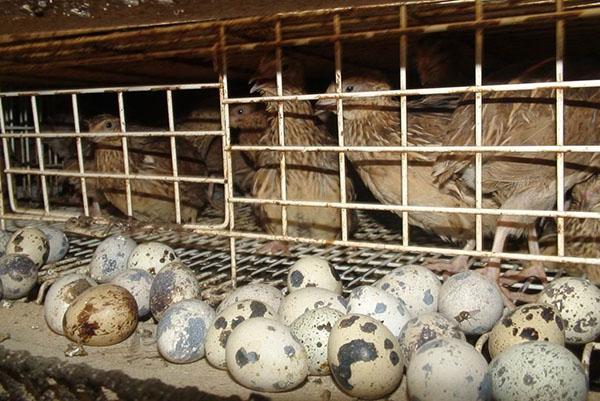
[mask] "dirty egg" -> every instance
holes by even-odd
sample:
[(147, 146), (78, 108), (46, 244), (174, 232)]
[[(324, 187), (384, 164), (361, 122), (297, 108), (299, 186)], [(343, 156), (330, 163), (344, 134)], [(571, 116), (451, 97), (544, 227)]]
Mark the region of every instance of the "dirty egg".
[(338, 294), (342, 294), (342, 282), (335, 268), (325, 259), (315, 256), (307, 256), (299, 259), (292, 265), (288, 273), (287, 280), (287, 288), (290, 293), (299, 289), (309, 287), (315, 287), (327, 289)]
[(489, 370), (492, 383), (493, 398), (497, 401), (530, 400), (559, 401), (583, 401), (587, 399), (588, 388), (587, 379), (580, 361), (567, 349), (559, 345), (547, 342), (536, 341), (518, 344), (510, 348), (491, 361)]
[(164, 244), (157, 242), (146, 242), (138, 245), (133, 251), (129, 257), (127, 265), (128, 269), (141, 269), (147, 271), (153, 276), (157, 274), (162, 268), (170, 263), (180, 260), (172, 248)]
[(46, 295), (44, 302), (44, 316), (47, 323), (51, 330), (60, 335), (64, 335), (63, 324), (63, 319), (66, 311), (73, 301), (83, 292), (96, 284), (92, 279), (81, 274), (68, 274), (57, 279), (51, 286)]
[(36, 228), (30, 227), (25, 227), (14, 232), (6, 246), (6, 254), (20, 254), (28, 256), (37, 266), (38, 268), (45, 264), (49, 253), (49, 246), (48, 241), (43, 232)]
[(205, 341), (208, 329), (212, 324), (215, 317), (215, 312), (208, 304), (203, 301), (196, 299), (189, 299), (175, 303), (168, 308), (159, 322), (157, 329), (157, 346), (160, 353), (166, 360), (175, 363), (190, 363), (200, 359), (204, 356), (205, 350)]
[(48, 241), (49, 247), (49, 252), (46, 263), (54, 263), (62, 260), (67, 253), (69, 249), (69, 241), (65, 233), (60, 230), (59, 229), (47, 226), (39, 226), (38, 228), (46, 237)]
[(420, 348), (415, 354), (409, 365), (406, 373), (408, 392), (411, 399), (423, 401), (485, 401), (491, 399), (491, 387), (490, 378), (487, 372), (488, 364), (484, 357), (471, 345), (464, 341), (448, 338), (444, 338), (429, 342)]
[(256, 300), (262, 302), (272, 308), (272, 310), (277, 311), (278, 310), (283, 299), (283, 295), (280, 290), (270, 285), (262, 283), (254, 283), (239, 287), (234, 290), (221, 302), (217, 309), (217, 313), (221, 313), (226, 308), (233, 304), (246, 300)]
[(206, 343), (205, 347), (207, 359), (212, 366), (221, 369), (227, 369), (226, 354), (226, 346), (229, 336), (235, 328), (245, 320), (253, 318), (262, 317), (277, 320), (278, 317), (273, 309), (264, 303), (256, 300), (246, 300), (231, 305), (218, 314), (209, 328), (206, 338)]
[(281, 323), (271, 319), (261, 317), (245, 320), (230, 334), (226, 347), (226, 357), (228, 370), (236, 381), (246, 387), (256, 391), (277, 392), (290, 390), (301, 384), (306, 378), (308, 374), (308, 358), (303, 346), (293, 338), (289, 328)]
[(66, 337), (76, 343), (94, 346), (104, 346), (116, 344), (126, 339), (135, 330), (137, 323), (137, 306), (134, 298), (128, 291), (121, 287), (111, 284), (102, 284), (88, 289), (79, 295), (71, 304), (65, 313), (63, 321), (63, 329)]
[(38, 271), (38, 267), (28, 256), (21, 254), (7, 254), (0, 258), (0, 282), (2, 283), (3, 299), (18, 299), (27, 296), (29, 292), (37, 283)]
[(201, 291), (200, 286), (192, 270), (181, 262), (173, 262), (165, 267), (157, 274), (152, 283), (150, 290), (150, 300), (149, 298), (150, 309), (154, 318), (159, 321), (169, 306), (177, 302), (187, 299), (196, 299), (200, 298)]
[(326, 307), (337, 310), (345, 314), (347, 307), (347, 302), (345, 298), (340, 295), (328, 290), (321, 288), (308, 287), (293, 292), (287, 295), (283, 300), (278, 311), (281, 321), (288, 326), (305, 312), (314, 309)]
[(153, 280), (152, 275), (147, 271), (140, 269), (127, 269), (111, 280), (112, 284), (118, 285), (128, 290), (135, 299), (138, 306), (138, 316), (141, 318), (147, 315), (150, 311), (149, 298), (150, 300), (150, 290)]
[(127, 268), (127, 262), (130, 255), (137, 245), (134, 240), (126, 236), (120, 234), (116, 234), (107, 238), (100, 243), (93, 254), (89, 267), (91, 278), (100, 283), (107, 283)]
[(404, 361), (396, 337), (380, 322), (370, 317), (357, 314), (348, 314), (337, 321), (330, 334), (328, 345), (328, 360), (332, 375), (340, 388), (346, 393), (354, 397), (365, 399), (378, 399), (393, 392), (400, 383), (404, 367)]

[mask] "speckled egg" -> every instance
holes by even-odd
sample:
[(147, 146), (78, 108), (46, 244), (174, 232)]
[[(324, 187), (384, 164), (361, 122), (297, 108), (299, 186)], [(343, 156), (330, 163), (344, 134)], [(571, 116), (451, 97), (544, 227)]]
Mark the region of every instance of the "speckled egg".
[(450, 338), (465, 341), (466, 339), (465, 335), (460, 329), (457, 322), (439, 313), (435, 312), (420, 315), (410, 320), (404, 327), (399, 337), (400, 346), (406, 365), (410, 362), (415, 352), (422, 346), (428, 342), (442, 338)]
[(0, 230), (0, 256), (2, 256), (5, 252), (6, 247), (11, 237), (11, 233), (10, 233), (6, 231)]
[(3, 288), (3, 295), (5, 299), (18, 299), (27, 296), (30, 291), (36, 284), (38, 275), (38, 267), (28, 256), (21, 254), (7, 254), (0, 258), (0, 278)]
[(205, 341), (208, 329), (213, 323), (215, 316), (214, 310), (206, 303), (197, 299), (188, 299), (176, 303), (170, 306), (165, 312), (157, 327), (157, 344), (160, 354), (167, 360), (174, 363), (190, 363), (201, 359), (205, 353)]
[(287, 295), (283, 300), (278, 311), (281, 321), (285, 324), (289, 326), (299, 317), (304, 313), (310, 310), (325, 307), (331, 308), (339, 311), (345, 314), (347, 307), (347, 302), (345, 298), (331, 291), (320, 288), (308, 287), (293, 292)]
[(472, 271), (466, 271), (454, 275), (446, 280), (439, 292), (439, 312), (457, 321), (461, 330), (468, 334), (481, 334), (490, 330), (501, 317), (504, 309), (504, 302), (498, 286), (479, 273)]
[(290, 293), (299, 289), (309, 287), (314, 287), (323, 288), (334, 292), (338, 294), (342, 294), (342, 282), (335, 268), (326, 260), (322, 258), (314, 256), (307, 256), (299, 259), (292, 265), (289, 271), (287, 279), (287, 288)]
[(568, 350), (562, 346), (547, 342), (538, 341), (524, 343), (513, 346), (497, 357), (490, 364), (489, 372), (491, 377), (493, 397), (496, 401), (531, 400), (558, 401), (583, 401), (587, 399), (588, 387), (587, 379), (580, 361)]
[(262, 283), (253, 283), (235, 289), (220, 303), (217, 309), (217, 313), (221, 313), (226, 308), (233, 304), (246, 300), (256, 300), (262, 302), (270, 307), (274, 311), (278, 310), (283, 299), (283, 295), (280, 290), (270, 285)]
[(414, 316), (424, 313), (437, 311), (438, 307), (438, 293), (441, 285), (440, 281), (436, 275), (424, 266), (416, 265), (408, 265), (395, 269), (374, 283), (374, 286), (381, 289), (402, 300), (405, 304), (409, 312)]
[(437, 339), (426, 344), (417, 351), (408, 367), (406, 375), (409, 396), (412, 400), (429, 401), (485, 401), (491, 399), (491, 387), (490, 378), (487, 372), (488, 364), (484, 357), (471, 345), (464, 341), (453, 339)]
[(277, 321), (265, 318), (253, 318), (243, 322), (230, 334), (226, 348), (226, 357), (228, 370), (236, 381), (242, 385), (256, 391), (277, 392), (290, 390), (301, 384), (306, 378), (308, 374), (308, 359), (303, 346), (294, 339), (288, 327)]
[(162, 316), (169, 306), (177, 302), (187, 299), (195, 299), (200, 298), (201, 290), (200, 286), (192, 270), (181, 262), (173, 262), (165, 267), (157, 274), (152, 283), (150, 290), (150, 297), (149, 301), (152, 314), (156, 320), (160, 321)]
[(27, 256), (36, 264), (38, 268), (45, 264), (49, 253), (49, 244), (43, 232), (36, 228), (30, 227), (25, 227), (14, 232), (6, 246), (6, 254), (22, 254)]
[(516, 309), (509, 315), (500, 320), (493, 328), (488, 339), (488, 350), (493, 358), (503, 352), (507, 349), (516, 344), (529, 341), (548, 341), (556, 344), (563, 345), (565, 341), (564, 326), (563, 320), (556, 309), (552, 305), (534, 304), (523, 305)]
[(49, 328), (57, 334), (64, 335), (63, 324), (63, 319), (66, 311), (73, 301), (82, 293), (96, 284), (93, 280), (88, 277), (81, 274), (68, 274), (57, 279), (51, 286), (46, 295), (44, 303), (44, 316)]
[(396, 337), (380, 322), (370, 317), (357, 314), (349, 314), (338, 320), (331, 331), (328, 344), (328, 360), (333, 378), (344, 392), (354, 397), (365, 399), (379, 399), (394, 391), (400, 383), (404, 367), (404, 363)]
[(412, 317), (404, 302), (381, 289), (370, 286), (361, 286), (353, 289), (348, 298), (348, 313), (356, 313), (369, 316), (381, 322), (398, 338), (403, 327)]
[(147, 271), (140, 269), (127, 269), (111, 280), (112, 284), (118, 285), (128, 290), (135, 299), (138, 306), (138, 315), (140, 318), (146, 316), (150, 311), (150, 306), (149, 302), (150, 296), (150, 290), (153, 280), (152, 275)]
[(308, 356), (310, 375), (328, 375), (330, 372), (328, 361), (328, 344), (330, 333), (334, 325), (344, 314), (331, 308), (318, 308), (306, 312), (294, 321), (290, 327), (292, 334), (304, 347)]
[(137, 306), (134, 298), (128, 291), (121, 287), (111, 284), (104, 284), (89, 288), (79, 295), (71, 304), (65, 313), (63, 321), (64, 335), (74, 342), (92, 346), (104, 346), (116, 344), (126, 339), (135, 329), (137, 325)]
[(273, 309), (262, 302), (254, 300), (246, 300), (231, 305), (217, 315), (213, 323), (209, 328), (206, 338), (206, 355), (207, 359), (211, 365), (220, 369), (226, 369), (227, 365), (226, 358), (226, 345), (230, 334), (237, 326), (247, 319), (261, 317), (277, 320), (278, 317)]
[(107, 238), (100, 243), (93, 254), (89, 267), (91, 277), (96, 281), (100, 283), (107, 283), (127, 268), (127, 262), (130, 255), (137, 245), (134, 240), (126, 236), (120, 234), (116, 234)]
[(48, 241), (49, 247), (49, 251), (46, 263), (53, 263), (62, 260), (67, 253), (69, 248), (69, 241), (65, 233), (60, 230), (59, 229), (47, 226), (39, 226), (39, 230), (44, 233)]
[(600, 333), (600, 290), (593, 284), (589, 281), (584, 279), (571, 277), (564, 277), (551, 281), (539, 295), (537, 302), (552, 305), (557, 309), (561, 316), (565, 325), (565, 341), (568, 343), (585, 343), (590, 342), (596, 339)]
[(162, 268), (170, 263), (180, 260), (172, 248), (164, 244), (157, 242), (146, 242), (138, 245), (133, 251), (129, 257), (127, 265), (129, 269), (141, 269), (146, 271), (155, 276)]

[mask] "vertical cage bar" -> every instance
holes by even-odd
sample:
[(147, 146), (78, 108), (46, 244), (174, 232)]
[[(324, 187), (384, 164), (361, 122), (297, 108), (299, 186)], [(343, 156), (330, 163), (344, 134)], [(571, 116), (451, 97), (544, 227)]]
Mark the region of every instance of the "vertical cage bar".
[[(400, 90), (407, 90), (407, 76), (406, 72), (407, 58), (407, 35), (403, 33), (400, 37)], [(408, 206), (408, 156), (406, 152), (402, 152), (401, 157), (401, 202), (402, 206)], [(400, 100), (401, 139), (401, 146), (408, 146), (407, 135), (408, 137), (408, 130), (407, 97), (401, 95)], [(407, 247), (409, 243), (409, 231), (408, 212), (402, 211), (402, 244)], [(400, 28), (403, 29), (407, 27), (407, 9), (406, 5), (401, 5), (399, 12)]]
[[(176, 179), (173, 181), (176, 221), (177, 224), (181, 224), (180, 190), (179, 181), (177, 180), (178, 174), (177, 152), (176, 145), (176, 140), (175, 136), (171, 135), (170, 138), (172, 169), (172, 176)], [(166, 92), (169, 131), (174, 133), (175, 129), (172, 97), (172, 92), (169, 88)]]
[[(71, 95), (74, 126), (75, 132), (79, 134), (80, 132), (79, 114), (78, 105), (78, 98), (76, 93)], [(80, 180), (82, 199), (84, 211), (84, 216), (90, 216), (89, 209), (86, 178), (81, 176)], [(81, 136), (77, 136), (76, 141), (78, 164), (79, 172), (84, 175), (84, 162), (82, 142)]]
[[(280, 43), (282, 39), (281, 28), (281, 20), (277, 19), (275, 26), (275, 38), (277, 43), (276, 52), (276, 76), (277, 96), (283, 96), (282, 60), (282, 49)], [(286, 166), (286, 153), (281, 151), (280, 168), (280, 177), (281, 199), (285, 201), (287, 200), (287, 189)], [(284, 117), (284, 106), (282, 101), (279, 101), (277, 108), (279, 143), (280, 146), (285, 146)], [(281, 207), (282, 229), (282, 234), (285, 238), (288, 234), (287, 207), (282, 205)]]
[[(483, 48), (483, 28), (477, 28), (475, 34), (475, 86), (482, 86)], [(475, 155), (475, 181), (476, 185), (475, 200), (475, 208), (482, 208), (482, 153), (478, 152)], [(475, 146), (482, 146), (482, 94), (479, 92), (475, 94)], [(482, 214), (476, 214), (475, 219), (476, 250), (481, 252), (483, 245), (482, 220)], [(481, 21), (483, 17), (483, 4), (481, 0), (476, 0), (476, 15), (475, 17), (477, 22)]]
[[(46, 214), (50, 213), (48, 196), (47, 189), (46, 176), (44, 173), (45, 170), (44, 165), (44, 159), (42, 142), (40, 137), (36, 137), (35, 140), (38, 162), (38, 166), (41, 173), (40, 177), (44, 210)], [(38, 135), (40, 132), (36, 96), (31, 96), (31, 102), (32, 112), (34, 127), (34, 132)]]
[[(557, 19), (556, 24), (556, 82), (562, 82), (564, 78), (564, 38), (565, 32), (563, 19)], [(564, 145), (564, 89), (556, 89), (556, 145)], [(564, 153), (560, 152), (556, 154), (557, 178), (557, 211), (564, 211)], [(557, 252), (558, 256), (564, 256), (564, 217), (557, 217)], [(556, 11), (560, 13), (563, 9), (563, 0), (556, 0)]]
[[(126, 130), (125, 109), (123, 96), (123, 92), (119, 90), (118, 95), (118, 104), (120, 123), (120, 132), (125, 134)], [(128, 150), (127, 137), (122, 135), (123, 160), (124, 168), (124, 174), (128, 177), (130, 173), (129, 170), (129, 163)], [(127, 216), (132, 216), (133, 214), (132, 206), (131, 185), (130, 178), (125, 178), (126, 188)]]
[[(8, 147), (8, 143), (7, 138), (3, 135), (7, 133), (5, 121), (4, 116), (3, 103), (3, 99), (4, 98), (0, 97), (0, 133), (2, 133), (3, 154), (4, 158), (4, 166), (7, 170), (11, 168), (10, 157), (10, 153)], [(17, 209), (15, 193), (15, 189), (13, 185), (12, 173), (6, 173), (5, 177), (7, 186), (9, 203), (12, 210), (16, 210)], [(13, 146), (12, 150), (15, 152), (15, 148)], [(10, 115), (11, 110), (9, 110)]]
[[(4, 171), (3, 173), (4, 166), (3, 162), (1, 167), (0, 165), (0, 218), (0, 228), (5, 231), (6, 227), (6, 223), (4, 218), (5, 214), (5, 210), (4, 199), (7, 194), (5, 195), (3, 181), (4, 183)], [(4, 114), (2, 104), (2, 98), (0, 98), (0, 134), (4, 134), (5, 130)], [(2, 138), (3, 146), (6, 152), (7, 142), (5, 138)]]

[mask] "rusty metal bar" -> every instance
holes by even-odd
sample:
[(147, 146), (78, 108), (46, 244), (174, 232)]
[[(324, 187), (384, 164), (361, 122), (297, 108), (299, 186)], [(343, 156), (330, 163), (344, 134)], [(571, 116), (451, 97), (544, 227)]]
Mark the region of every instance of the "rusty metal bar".
[[(173, 135), (170, 138), (171, 155), (172, 165), (172, 175), (174, 179), (173, 183), (175, 208), (176, 221), (177, 225), (181, 223), (181, 213), (180, 194), (179, 181), (177, 180), (178, 174), (177, 152), (176, 139)], [(166, 92), (168, 119), (169, 131), (174, 133), (175, 129), (173, 106), (172, 92), (169, 88)]]
[[(279, 97), (283, 96), (282, 58), (282, 49), (280, 45), (276, 49), (276, 76), (277, 96)], [(286, 165), (286, 153), (282, 151), (280, 162), (280, 194), (283, 201), (287, 200), (287, 188)], [(279, 101), (277, 104), (277, 118), (278, 124), (279, 146), (285, 146), (285, 126), (283, 102)], [(287, 216), (287, 206), (281, 206), (282, 234), (286, 238), (288, 225)], [(278, 44), (282, 41), (281, 32), (281, 21), (276, 19), (275, 26), (275, 39)]]
[[(407, 34), (401, 34), (400, 39), (400, 90), (407, 90), (407, 77), (406, 73), (407, 61)], [(408, 154), (402, 151), (401, 158), (401, 202), (402, 206), (408, 205)], [(401, 146), (408, 147), (408, 131), (407, 96), (400, 96), (401, 142)], [(402, 211), (402, 239), (404, 247), (409, 245), (409, 233), (408, 212)], [(403, 4), (400, 8), (399, 18), (400, 28), (404, 30), (407, 26), (407, 8)]]
[[(475, 85), (480, 87), (483, 83), (482, 81), (483, 59), (483, 29), (477, 28), (475, 34)], [(475, 146), (480, 147), (482, 144), (482, 112), (483, 108), (482, 103), (482, 93), (475, 93)], [(475, 204), (476, 208), (482, 208), (482, 153), (478, 152), (475, 155), (475, 183), (476, 187), (475, 196)], [(475, 217), (476, 228), (475, 232), (476, 246), (476, 250), (481, 251), (483, 246), (482, 215), (478, 214)], [(481, 21), (483, 17), (483, 4), (481, 0), (475, 0), (476, 17), (476, 21)]]
[[(564, 77), (564, 37), (565, 33), (564, 24), (564, 20), (558, 20), (556, 23), (556, 58), (555, 73), (557, 82), (562, 82)], [(559, 146), (564, 145), (564, 93), (563, 89), (556, 89), (556, 144)], [(556, 154), (557, 179), (556, 181), (557, 195), (557, 211), (564, 211), (564, 153), (560, 152)], [(558, 217), (556, 222), (557, 228), (557, 250), (558, 256), (564, 256), (564, 218)], [(560, 13), (563, 9), (563, 0), (556, 0), (556, 11)]]
[(0, 97), (40, 96), (59, 95), (85, 94), (106, 93), (115, 93), (155, 91), (176, 90), (219, 89), (219, 83), (200, 83), (198, 84), (166, 85), (130, 86), (103, 87), (97, 88), (67, 89), (61, 90), (24, 91), (0, 92)]
[[(146, 132), (134, 131), (121, 133), (97, 132), (87, 132), (82, 135), (87, 138), (104, 137), (185, 137), (208, 136), (223, 136), (223, 131), (152, 131)], [(76, 133), (70, 132), (68, 133), (41, 132), (37, 133), (7, 133), (6, 138), (77, 138), (82, 136), (81, 133)]]
[[(79, 173), (83, 176), (81, 176), (80, 180), (82, 199), (83, 208), (85, 217), (90, 215), (87, 191), (87, 185), (85, 175), (83, 152), (81, 136), (77, 136), (76, 141), (77, 154)], [(79, 114), (78, 101), (77, 94), (71, 94), (72, 103), (72, 107), (74, 122), (75, 133), (80, 134)]]
[[(42, 196), (45, 214), (50, 212), (48, 195), (46, 177), (44, 173), (44, 165), (43, 146), (40, 138), (36, 138), (35, 146), (36, 146), (41, 185), (42, 192)], [(32, 113), (34, 125), (35, 132), (38, 133), (40, 132), (39, 123), (39, 117), (37, 107), (37, 100), (36, 96), (31, 96), (31, 101)]]
[[(127, 216), (133, 216), (133, 212), (131, 190), (131, 182), (129, 176), (130, 175), (129, 168), (129, 161), (128, 148), (127, 137), (123, 136), (122, 139), (123, 161), (124, 171), (125, 175), (127, 212)], [(118, 98), (118, 103), (120, 126), (120, 132), (125, 134), (126, 130), (125, 109), (123, 96), (123, 92), (117, 92)]]

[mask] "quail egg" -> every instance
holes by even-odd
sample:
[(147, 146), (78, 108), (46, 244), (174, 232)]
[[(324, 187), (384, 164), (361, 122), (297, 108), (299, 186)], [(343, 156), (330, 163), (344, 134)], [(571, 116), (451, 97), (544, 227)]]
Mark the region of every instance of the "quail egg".
[(443, 338), (450, 338), (465, 341), (466, 339), (465, 335), (460, 329), (457, 322), (442, 315), (439, 313), (435, 312), (420, 315), (408, 321), (402, 330), (399, 339), (400, 347), (406, 363), (408, 364), (417, 350), (426, 343), (433, 340)]
[(290, 390), (301, 384), (306, 378), (308, 374), (308, 359), (303, 346), (294, 339), (288, 327), (277, 321), (261, 317), (245, 320), (230, 334), (226, 347), (226, 357), (228, 370), (238, 383), (253, 390), (271, 392), (278, 392)]
[(584, 279), (571, 277), (564, 277), (551, 281), (540, 294), (538, 298), (538, 303), (553, 305), (558, 311), (565, 325), (565, 342), (574, 344), (591, 342), (595, 340), (600, 333), (600, 289), (589, 281)]
[(342, 294), (342, 282), (335, 268), (326, 260), (322, 258), (314, 256), (307, 256), (299, 259), (290, 268), (287, 279), (287, 288), (290, 293), (299, 289), (309, 287), (315, 287), (327, 289), (338, 294)]
[(152, 275), (147, 271), (140, 269), (127, 269), (111, 280), (112, 284), (118, 285), (128, 290), (135, 299), (138, 306), (138, 317), (145, 317), (150, 311), (149, 299), (150, 297), (150, 290), (153, 280)]
[(89, 264), (91, 278), (97, 282), (102, 283), (107, 283), (127, 268), (127, 260), (137, 245), (134, 240), (126, 236), (120, 234), (116, 234), (107, 238), (100, 243), (96, 249)]
[(38, 267), (28, 256), (21, 254), (7, 254), (0, 258), (0, 278), (3, 288), (3, 295), (5, 299), (18, 299), (27, 296), (29, 292), (36, 284), (38, 275)]
[(162, 268), (170, 263), (181, 260), (177, 256), (172, 248), (164, 244), (157, 242), (148, 242), (137, 245), (129, 257), (127, 265), (129, 269), (140, 269), (148, 271), (153, 276), (157, 274)]
[(104, 346), (116, 344), (126, 339), (135, 329), (137, 325), (137, 305), (132, 295), (124, 288), (111, 284), (103, 284), (89, 288), (79, 295), (71, 304), (65, 313), (63, 321), (63, 329), (66, 337), (76, 343), (93, 346)]
[(190, 363), (200, 359), (204, 356), (205, 350), (205, 341), (208, 329), (212, 324), (215, 317), (215, 311), (206, 303), (197, 299), (188, 299), (176, 303), (170, 306), (165, 312), (157, 327), (157, 344), (160, 354), (167, 360), (174, 363)]
[(12, 235), (8, 232), (0, 230), (0, 256), (1, 256), (5, 253), (6, 247)]
[(64, 335), (63, 324), (63, 319), (66, 311), (73, 301), (82, 293), (91, 287), (97, 284), (88, 277), (81, 274), (68, 274), (57, 279), (51, 286), (46, 295), (44, 303), (44, 315), (47, 323), (51, 330), (60, 335)]
[(349, 314), (338, 320), (331, 330), (328, 345), (328, 360), (332, 375), (335, 381), (344, 392), (354, 397), (365, 399), (379, 399), (394, 391), (400, 383), (404, 367), (404, 363), (396, 337), (380, 322), (370, 317), (357, 314)]
[(331, 291), (321, 288), (308, 287), (293, 292), (287, 295), (283, 300), (278, 311), (281, 321), (288, 326), (305, 312), (309, 310), (325, 307), (331, 308), (346, 314), (347, 302), (345, 298)]
[(439, 294), (439, 312), (457, 321), (461, 330), (468, 334), (481, 334), (490, 330), (501, 317), (504, 309), (504, 302), (498, 286), (479, 273), (472, 271), (465, 271), (448, 278), (441, 288)]
[(217, 315), (213, 323), (208, 330), (205, 347), (207, 359), (211, 365), (220, 369), (226, 369), (227, 365), (226, 358), (226, 345), (230, 334), (239, 324), (246, 320), (252, 318), (263, 317), (276, 320), (278, 318), (275, 311), (262, 302), (254, 300), (246, 300), (231, 305)]
[(556, 344), (563, 345), (565, 341), (564, 326), (563, 320), (556, 309), (552, 305), (534, 304), (521, 305), (510, 314), (496, 323), (491, 332), (488, 341), (488, 349), (492, 358), (503, 352), (507, 349), (516, 344), (528, 341), (548, 341)]
[(253, 283), (255, 284), (250, 284), (237, 288), (226, 297), (220, 304), (217, 309), (217, 313), (221, 312), (226, 308), (235, 303), (246, 300), (256, 300), (262, 302), (268, 306), (274, 311), (278, 310), (283, 299), (283, 295), (280, 290), (270, 285), (262, 283)]
[(38, 226), (39, 230), (44, 233), (48, 241), (49, 247), (49, 252), (46, 263), (53, 263), (62, 260), (67, 253), (69, 248), (69, 241), (65, 233), (58, 229), (52, 227), (46, 226)]
[(173, 262), (165, 267), (157, 274), (152, 283), (150, 290), (150, 296), (149, 303), (152, 314), (156, 320), (160, 321), (162, 316), (169, 306), (177, 302), (187, 299), (195, 299), (200, 298), (201, 291), (200, 286), (192, 270), (181, 262)]
[(491, 387), (490, 378), (487, 372), (488, 364), (484, 357), (471, 345), (464, 341), (448, 338), (432, 340), (421, 347), (415, 354), (408, 367), (406, 375), (409, 395), (411, 400), (430, 401), (485, 401), (491, 399)]
[(423, 313), (438, 311), (438, 293), (441, 285), (440, 281), (436, 275), (424, 266), (416, 265), (408, 265), (395, 269), (374, 283), (374, 286), (381, 289), (402, 300), (413, 317)]
[(587, 399), (588, 388), (587, 379), (580, 361), (567, 349), (559, 345), (541, 341), (535, 341), (518, 344), (510, 348), (498, 356), (491, 362), (489, 370), (491, 376), (493, 399), (497, 401), (530, 400), (559, 401), (583, 401)]
[(39, 229), (31, 227), (25, 227), (14, 232), (6, 246), (6, 254), (20, 254), (28, 256), (36, 265), (39, 269), (46, 262), (49, 252), (49, 245), (46, 236)]
[(292, 334), (304, 347), (308, 356), (309, 372), (310, 375), (328, 375), (330, 371), (328, 363), (328, 342), (331, 330), (335, 324), (344, 314), (332, 308), (318, 308), (306, 312), (294, 321), (290, 327)]

